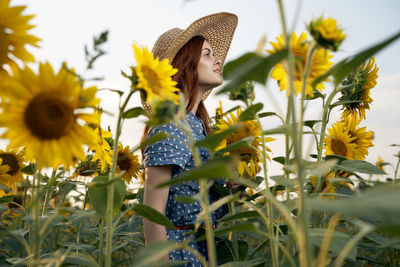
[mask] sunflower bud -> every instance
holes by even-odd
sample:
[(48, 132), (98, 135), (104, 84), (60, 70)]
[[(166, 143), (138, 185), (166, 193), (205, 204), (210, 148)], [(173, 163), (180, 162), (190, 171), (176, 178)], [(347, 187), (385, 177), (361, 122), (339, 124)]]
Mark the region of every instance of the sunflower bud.
[(253, 82), (249, 81), (240, 85), (234, 89), (229, 92), (229, 99), (232, 100), (240, 100), (245, 102), (246, 104), (247, 100), (254, 100), (255, 95), (254, 94), (254, 86)]
[(147, 123), (148, 125), (153, 126), (169, 123), (170, 122), (174, 119), (176, 111), (176, 106), (173, 101), (169, 100), (161, 100), (153, 102), (152, 107), (152, 111), (150, 120)]
[(338, 28), (337, 22), (334, 18), (329, 18), (325, 19), (321, 16), (315, 20), (312, 20), (308, 26), (307, 25), (308, 30), (318, 44), (330, 50), (337, 51), (340, 45), (346, 36), (343, 32), (343, 30)]
[(343, 113), (342, 118), (348, 115), (356, 115), (358, 114), (360, 118), (365, 118), (365, 110), (369, 109), (369, 105), (373, 100), (370, 96), (370, 90), (377, 85), (377, 81), (378, 75), (377, 73), (378, 69), (375, 63), (375, 60), (372, 56), (369, 61), (363, 64), (354, 71), (349, 74), (342, 83), (343, 87), (341, 91), (342, 95), (339, 99), (341, 101), (346, 101), (347, 103), (343, 105), (344, 112)]

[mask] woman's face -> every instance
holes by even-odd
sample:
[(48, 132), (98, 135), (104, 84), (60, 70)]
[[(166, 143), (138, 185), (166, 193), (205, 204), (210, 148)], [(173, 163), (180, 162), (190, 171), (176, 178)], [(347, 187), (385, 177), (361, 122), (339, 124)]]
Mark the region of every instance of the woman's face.
[(198, 75), (198, 88), (204, 90), (203, 92), (218, 86), (222, 84), (223, 81), (221, 73), (221, 63), (222, 63), (221, 59), (216, 58), (212, 49), (209, 43), (205, 40), (202, 47), (201, 56), (197, 67)]

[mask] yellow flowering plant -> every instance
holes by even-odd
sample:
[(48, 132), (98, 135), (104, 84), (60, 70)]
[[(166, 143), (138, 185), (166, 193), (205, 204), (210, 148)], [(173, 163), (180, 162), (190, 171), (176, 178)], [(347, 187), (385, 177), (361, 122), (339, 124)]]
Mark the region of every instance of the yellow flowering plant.
[[(0, 1), (0, 72), (4, 74), (0, 83), (0, 123), (2, 138), (6, 139), (8, 147), (0, 150), (0, 202), (9, 206), (0, 208), (0, 264), (39, 266), (50, 265), (133, 266), (174, 265), (182, 262), (160, 262), (161, 256), (172, 250), (190, 251), (205, 267), (231, 264), (311, 267), (376, 264), (399, 265), (399, 249), (386, 245), (395, 242), (396, 233), (391, 232), (399, 226), (399, 193), (397, 174), (400, 162), (400, 154), (392, 180), (381, 181), (378, 188), (375, 175), (386, 179), (385, 162), (380, 156), (376, 165), (365, 161), (373, 144), (375, 132), (367, 129), (366, 110), (372, 108), (371, 90), (377, 85), (378, 68), (373, 55), (398, 38), (400, 33), (335, 64), (334, 55), (348, 36), (334, 18), (319, 17), (306, 25), (310, 33), (288, 31), (282, 1), (277, 0), (283, 25), (281, 35), (269, 42), (268, 55), (264, 55), (266, 38), (262, 38), (256, 50), (224, 64), (223, 74), (227, 82), (220, 91), (227, 93), (230, 100), (240, 100), (240, 104), (226, 111), (221, 100), (216, 111), (213, 132), (201, 140), (195, 140), (185, 118), (185, 100), (172, 77), (178, 72), (165, 60), (154, 57), (147, 47), (132, 46), (136, 64), (130, 67), (131, 75), (122, 74), (132, 82), (128, 90), (110, 90), (120, 95), (115, 129), (102, 128), (102, 113), (115, 114), (102, 108), (97, 86), (85, 86), (87, 79), (65, 65), (57, 71), (48, 63), (37, 64), (37, 71), (31, 65), (20, 67), (19, 62), (31, 62), (34, 58), (25, 48), (38, 45), (39, 39), (30, 34), (32, 16), (23, 15), (24, 6), (10, 7), (11, 0)], [(144, 146), (168, 137), (164, 135), (151, 136), (144, 143), (134, 146), (123, 145), (120, 139), (124, 120), (144, 116), (147, 127), (174, 122), (188, 137), (188, 147), (193, 157), (195, 168), (171, 179), (159, 187), (186, 183), (189, 187), (198, 183), (199, 189), (195, 195), (176, 198), (178, 205), (199, 201), (201, 209), (193, 228), (178, 231), (196, 232), (206, 240), (209, 261), (190, 245), (191, 239), (179, 244), (171, 241), (145, 246), (142, 218), (161, 224), (168, 232), (177, 227), (165, 215), (143, 204), (145, 174), (137, 152)], [(274, 80), (281, 91), (286, 91), (282, 101), (286, 107), (275, 112), (259, 101), (259, 89), (274, 90), (266, 85), (269, 79)], [(248, 194), (218, 192), (214, 181), (222, 178), (241, 184)], [(89, 69), (93, 68), (95, 60), (105, 52), (97, 46), (108, 38), (104, 32), (95, 42), (95, 56), (85, 49)], [(214, 226), (211, 219), (215, 211), (228, 206), (229, 212)], [(307, 109), (311, 101), (322, 101), (322, 116)], [(143, 107), (129, 107), (135, 94), (142, 99)], [(335, 114), (338, 120), (330, 124), (330, 118), (336, 107), (342, 108), (342, 113)], [(280, 173), (271, 173), (271, 162), (280, 162)], [(315, 145), (305, 146), (306, 133), (315, 138)], [(211, 155), (207, 163), (201, 160), (203, 149), (208, 149)], [(280, 120), (278, 127), (273, 127), (271, 118)], [(215, 201), (209, 199), (221, 193), (222, 197)], [(282, 137), (282, 146), (272, 141)], [(72, 179), (80, 176), (91, 179)]]

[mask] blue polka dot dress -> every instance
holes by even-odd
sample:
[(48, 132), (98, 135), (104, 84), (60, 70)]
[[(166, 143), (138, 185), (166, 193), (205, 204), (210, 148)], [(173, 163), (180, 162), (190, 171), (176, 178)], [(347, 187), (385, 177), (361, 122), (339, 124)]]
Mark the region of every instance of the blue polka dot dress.
[[(175, 125), (171, 123), (166, 125), (158, 126), (150, 130), (148, 136), (165, 131), (170, 137), (145, 147), (144, 156), (144, 167), (154, 166), (173, 165), (172, 175), (172, 179), (181, 173), (194, 168), (195, 164), (189, 148), (186, 144), (189, 144), (189, 140), (186, 134)], [(189, 203), (176, 201), (176, 196), (192, 196), (196, 194), (201, 190), (197, 181), (192, 181), (170, 186), (168, 199), (166, 206), (165, 215), (172, 221), (175, 226), (185, 226), (194, 225), (198, 214), (201, 210), (200, 202), (196, 201)], [(202, 140), (205, 136), (205, 128), (202, 119), (190, 112), (187, 117), (195, 141)], [(172, 250), (169, 256), (170, 260), (179, 260), (188, 261), (188, 263), (180, 266), (194, 267), (192, 266), (202, 266), (199, 260), (191, 253), (185, 250)], [(167, 239), (180, 242), (188, 238), (195, 240), (196, 236), (192, 234), (187, 234), (192, 230), (175, 230), (167, 228)], [(189, 245), (200, 252), (207, 260), (207, 249), (205, 241), (192, 241)], [(221, 208), (212, 213), (212, 220), (215, 225), (217, 220), (222, 217), (225, 209)], [(203, 163), (209, 159), (210, 155), (209, 150), (200, 147), (199, 151)], [(214, 195), (209, 194), (210, 204), (219, 198)], [(216, 184), (223, 185), (225, 181), (223, 179), (215, 181)]]

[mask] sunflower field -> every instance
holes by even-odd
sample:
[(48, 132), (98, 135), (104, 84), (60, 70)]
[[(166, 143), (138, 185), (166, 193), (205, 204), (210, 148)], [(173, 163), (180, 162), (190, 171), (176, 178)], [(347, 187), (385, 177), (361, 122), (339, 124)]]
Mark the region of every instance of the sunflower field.
[[(222, 104), (212, 114), (213, 134), (196, 143), (186, 123), (185, 100), (171, 77), (177, 72), (168, 62), (154, 57), (147, 47), (132, 46), (137, 64), (121, 75), (130, 82), (130, 91), (110, 90), (119, 97), (118, 111), (104, 110), (97, 86), (87, 86), (87, 79), (66, 63), (56, 67), (47, 62), (36, 62), (31, 50), (38, 49), (41, 39), (32, 34), (31, 14), (26, 14), (24, 6), (14, 5), (11, 0), (0, 0), (0, 138), (8, 144), (0, 149), (0, 266), (175, 266), (186, 262), (162, 261), (163, 255), (174, 249), (189, 249), (189, 240), (179, 243), (168, 241), (145, 246), (142, 219), (147, 219), (169, 228), (175, 227), (167, 217), (143, 203), (144, 170), (140, 152), (148, 145), (169, 137), (161, 132), (138, 144), (123, 144), (120, 140), (124, 120), (140, 120), (150, 127), (173, 122), (188, 135), (196, 168), (174, 178), (158, 187), (196, 181), (200, 184), (200, 192), (192, 197), (181, 196), (180, 202), (200, 201), (202, 208), (195, 226), (199, 238), (207, 241), (208, 261), (198, 252), (192, 251), (204, 266), (400, 266), (400, 188), (399, 181), (400, 145), (392, 144), (399, 150), (393, 172), (387, 170), (388, 163), (381, 158), (375, 164), (365, 161), (374, 140), (374, 131), (362, 125), (371, 108), (371, 92), (377, 84), (379, 70), (374, 55), (399, 39), (400, 32), (340, 61), (335, 61), (335, 54), (348, 37), (335, 18), (320, 16), (309, 21), (302, 32), (289, 32), (285, 20), (285, 12), (281, 1), (277, 0), (281, 22), (281, 34), (267, 43), (263, 38), (255, 51), (249, 52), (223, 65), (223, 74), (226, 84), (216, 90), (237, 104), (234, 108), (225, 111)], [(263, 103), (255, 101), (255, 85), (266, 87), (267, 82), (278, 84), (286, 103), (284, 115), (274, 111), (265, 112)], [(107, 31), (94, 38), (94, 51), (85, 51), (88, 70), (103, 54), (102, 45), (107, 42)], [(309, 102), (320, 103), (322, 116), (309, 120), (304, 117)], [(210, 213), (225, 205), (229, 210), (215, 229), (211, 224)], [(101, 128), (102, 114), (115, 113), (115, 131)], [(282, 123), (271, 129), (263, 129), (262, 119), (275, 116)], [(235, 189), (211, 184), (222, 177), (241, 186)], [(278, 137), (284, 139), (284, 147), (272, 155), (270, 146)], [(199, 147), (208, 149), (213, 156), (204, 164), (200, 161)], [(142, 98), (152, 109), (130, 105), (132, 97)], [(315, 149), (308, 152), (304, 143), (304, 136), (312, 136)], [(269, 173), (269, 166), (272, 161), (281, 164), (281, 173)], [(211, 190), (220, 195), (220, 199), (210, 205), (207, 193)], [(340, 114), (338, 121), (332, 121), (332, 113)], [(199, 226), (204, 220), (205, 228), (202, 233)], [(139, 186), (133, 190), (129, 187), (133, 182)]]

